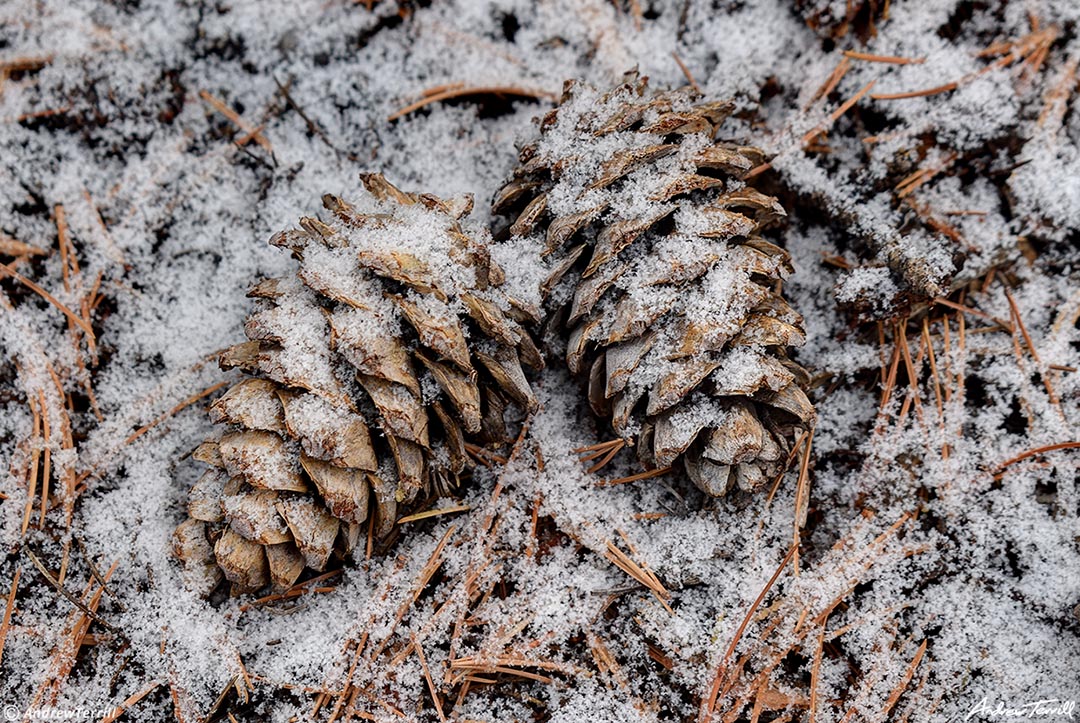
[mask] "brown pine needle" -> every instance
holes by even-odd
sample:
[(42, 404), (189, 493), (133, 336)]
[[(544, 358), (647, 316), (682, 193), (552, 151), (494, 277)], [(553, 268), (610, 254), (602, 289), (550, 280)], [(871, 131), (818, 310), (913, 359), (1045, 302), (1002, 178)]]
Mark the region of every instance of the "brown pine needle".
[(447, 719), (444, 713), (439, 694), (434, 682), (422, 648), (414, 634), (412, 637), (412, 647), (420, 661), (424, 677), (426, 681), (440, 721), (446, 723)]
[(677, 53), (673, 51), (671, 54), (673, 58), (690, 85), (696, 92), (700, 93), (701, 91), (700, 87), (691, 72)]
[(21, 256), (46, 256), (48, 252), (40, 248), (17, 240), (0, 232), (0, 255), (12, 256), (16, 257)]
[(932, 303), (941, 305), (993, 322), (1009, 333), (1013, 333), (1013, 329), (1012, 324), (978, 310), (949, 300), (942, 297), (935, 297), (932, 301)]
[(959, 82), (953, 81), (942, 85), (930, 88), (912, 91), (893, 93), (880, 93), (871, 95), (871, 100), (891, 100), (904, 99), (929, 96), (951, 91), (959, 88)]
[(467, 87), (456, 84), (445, 90), (427, 95), (419, 100), (400, 109), (388, 117), (386, 121), (391, 122), (410, 114), (428, 105), (435, 103), (467, 96), (482, 95), (511, 96), (538, 100), (543, 99), (554, 101), (558, 100), (559, 95), (545, 90), (531, 89), (515, 86), (487, 86)]
[(25, 536), (32, 515), (34, 499), (37, 489), (39, 451), (37, 445), (40, 438), (40, 417), (36, 400), (31, 396), (29, 400), (33, 420), (32, 427), (31, 444), (33, 448), (30, 471), (28, 481), (28, 490), (21, 531), (21, 536)]
[(610, 441), (573, 450), (573, 452), (579, 455), (579, 461), (586, 462), (612, 453), (613, 449), (616, 452), (625, 446), (625, 441), (621, 439), (610, 440)]
[[(1012, 317), (1020, 331), (1029, 352), (1036, 364), (1043, 365), (1031, 337), (1028, 332), (1020, 314), (1020, 312), (1015, 300), (1011, 293), (1006, 289), (1005, 294), (1010, 307)], [(1043, 383), (1050, 401), (1052, 405), (1059, 405), (1059, 400), (1053, 388), (1048, 375), (1041, 374)]]
[(888, 720), (888, 715), (890, 711), (899, 699), (908, 686), (914, 674), (926, 651), (928, 640), (924, 640), (920, 646), (903, 677), (891, 693), (881, 714), (880, 720)]
[(621, 449), (623, 445), (614, 446), (596, 463), (588, 468), (587, 473), (591, 474), (595, 473), (608, 464)]
[(26, 554), (34, 565), (50, 585), (66, 599), (81, 611), (84, 615), (100, 624), (109, 631), (123, 638), (123, 633), (103, 619), (92, 609), (83, 603), (79, 598), (62, 586), (58, 580), (54, 577), (34, 553), (26, 549)]
[(87, 550), (85, 545), (81, 538), (75, 536), (75, 539), (83, 560), (86, 564), (92, 576), (102, 588), (105, 594), (112, 598), (114, 602), (122, 612), (126, 611), (126, 608), (112, 589), (109, 587), (105, 578), (93, 561)]
[[(902, 323), (897, 323), (897, 330), (900, 348), (908, 378), (913, 402), (919, 421), (923, 420), (917, 374), (910, 353), (909, 346), (906, 335), (906, 326)], [(903, 412), (900, 417), (903, 418)]]
[[(572, 450), (572, 453), (580, 455), (584, 453), (598, 451), (602, 453), (613, 446), (624, 444), (624, 442), (621, 438), (618, 438), (577, 448)], [(583, 462), (594, 457), (588, 457), (582, 459)]]
[(144, 688), (128, 697), (122, 702), (111, 712), (102, 719), (100, 723), (113, 723), (122, 716), (125, 712), (163, 684), (163, 681), (158, 680), (154, 680)]
[(849, 58), (843, 58), (834, 69), (827, 78), (824, 84), (816, 91), (804, 108), (805, 110), (822, 98), (826, 98), (832, 93), (849, 70), (851, 66)]
[(808, 132), (803, 138), (803, 143), (806, 144), (813, 140), (817, 135), (824, 133), (842, 116), (867, 94), (875, 84), (877, 80), (872, 80), (861, 89), (857, 93), (842, 104), (830, 114), (826, 122)]
[(150, 430), (178, 413), (189, 406), (212, 394), (227, 385), (230, 382), (222, 381), (211, 386), (187, 398), (168, 411), (137, 430), (133, 433), (124, 441), (124, 445), (128, 445)]
[(262, 134), (260, 130), (245, 120), (228, 105), (205, 90), (200, 90), (198, 95), (218, 112), (246, 134), (238, 144), (242, 145), (253, 140), (268, 152), (272, 154), (272, 148), (270, 143)]
[(10, 592), (8, 596), (3, 617), (0, 621), (0, 662), (2, 662), (5, 643), (8, 632), (10, 628), (11, 620), (14, 608), (16, 594), (21, 574), (21, 567), (17, 567), (14, 574)]
[(735, 634), (716, 671), (708, 696), (703, 699), (698, 719), (700, 723), (707, 723), (713, 713), (720, 690), (728, 674), (728, 662), (733, 654), (744, 632), (767, 593), (775, 583), (784, 569), (794, 556), (796, 552), (796, 547), (792, 546), (769, 580), (762, 589), (750, 607), (742, 622), (737, 629)]
[[(810, 693), (808, 716), (808, 723), (816, 723), (816, 719), (820, 670), (823, 653), (824, 637), (826, 630), (825, 622), (822, 622), (817, 639), (817, 643), (815, 647), (815, 655), (811, 670)], [(825, 619), (827, 622), (827, 615)]]
[(1042, 454), (1064, 449), (1080, 448), (1080, 441), (1069, 441), (1035, 448), (1024, 452), (998, 465), (994, 470), (995, 474), (999, 474), (1011, 465), (1032, 457)]
[(80, 316), (75, 313), (39, 285), (23, 276), (6, 264), (0, 264), (0, 271), (4, 272), (36, 293), (59, 310), (87, 334), (89, 344), (94, 345), (94, 333), (92, 327)]
[[(801, 538), (800, 530), (805, 525), (808, 512), (810, 487), (809, 480), (809, 468), (814, 432), (812, 428), (808, 434), (805, 450), (803, 454), (796, 486), (794, 510), (793, 540), (792, 547), (797, 551)], [(793, 569), (797, 577), (799, 573), (798, 553), (796, 552), (793, 558)]]
[(894, 56), (879, 55), (854, 51), (850, 50), (844, 50), (843, 55), (847, 58), (862, 61), (901, 65), (918, 64), (923, 64), (927, 58), (909, 58)]
[(405, 516), (397, 520), (396, 524), (401, 524), (453, 513), (464, 512), (473, 509), (468, 505), (459, 505), (455, 506), (428, 510)]
[(44, 390), (39, 390), (39, 401), (43, 423), (43, 439), (45, 444), (43, 456), (41, 499), (38, 529), (43, 529), (48, 506), (49, 488), (51, 473), (51, 432), (49, 416), (45, 398)]
[(21, 56), (5, 61), (0, 61), (0, 73), (22, 72), (39, 70), (53, 61), (54, 55), (46, 55), (44, 56)]
[[(671, 595), (656, 575), (644, 564), (639, 564), (616, 546), (613, 542), (607, 540), (607, 550), (605, 557), (639, 583), (651, 591), (656, 598), (669, 614), (675, 614), (666, 601), (671, 600)], [(630, 549), (631, 554), (637, 554), (636, 548), (625, 534), (619, 529), (619, 534)]]
[(647, 471), (626, 477), (609, 480), (602, 480), (597, 482), (595, 486), (600, 487), (619, 485), (652, 478), (666, 474), (672, 470), (671, 466)]

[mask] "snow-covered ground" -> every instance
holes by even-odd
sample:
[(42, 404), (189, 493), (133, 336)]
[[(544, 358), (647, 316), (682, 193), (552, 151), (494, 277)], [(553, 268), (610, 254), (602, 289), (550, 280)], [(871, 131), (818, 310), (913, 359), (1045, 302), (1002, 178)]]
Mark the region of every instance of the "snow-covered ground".
[[(833, 36), (804, 22), (818, 10), (843, 14), (847, 0), (465, 0), (357, 3), (341, 0), (236, 2), (4, 0), (0, 7), (0, 519), (0, 702), (15, 721), (41, 710), (126, 710), (128, 720), (288, 719), (644, 721), (715, 720), (994, 720), (993, 707), (1080, 699), (1080, 110), (1080, 5), (1073, 0), (894, 0), (875, 31)], [(783, 200), (790, 216), (769, 238), (791, 251), (796, 271), (784, 293), (806, 319), (807, 339), (796, 359), (813, 373), (818, 426), (774, 492), (704, 501), (678, 474), (608, 487), (597, 482), (640, 471), (629, 452), (593, 475), (573, 451), (611, 436), (590, 420), (579, 386), (554, 364), (533, 382), (543, 404), (506, 466), (480, 471), (457, 501), (472, 509), (412, 523), (388, 555), (358, 558), (314, 593), (261, 605), (245, 597), (210, 603), (185, 590), (168, 542), (201, 465), (187, 455), (212, 430), (204, 406), (229, 375), (217, 370), (216, 351), (242, 340), (248, 288), (260, 278), (289, 273), (295, 262), (265, 240), (319, 210), (321, 194), (360, 195), (359, 172), (381, 172), (403, 189), (478, 199), (469, 224), (489, 224), (489, 202), (569, 77), (608, 87), (635, 65), (657, 87), (696, 83), (705, 95), (738, 103), (724, 134), (762, 147), (771, 161), (758, 185)], [(399, 114), (429, 93), (511, 87), (514, 94), (469, 93)], [(56, 591), (53, 581), (96, 612), (94, 620)], [(51, 503), (41, 511), (42, 481), (50, 485)], [(1073, 717), (1040, 709), (1046, 721)], [(948, 299), (928, 308), (925, 293)]]

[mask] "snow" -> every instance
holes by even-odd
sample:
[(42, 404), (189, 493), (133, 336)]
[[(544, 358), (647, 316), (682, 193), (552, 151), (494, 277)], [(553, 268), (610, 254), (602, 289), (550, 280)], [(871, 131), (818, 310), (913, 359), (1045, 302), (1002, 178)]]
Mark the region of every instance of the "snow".
[[(692, 720), (750, 607), (799, 534), (802, 544), (741, 634), (732, 656), (746, 657), (745, 674), (716, 707), (726, 713), (754, 675), (803, 718), (820, 632), (827, 644), (817, 674), (817, 721), (840, 721), (852, 708), (865, 719), (960, 720), (976, 705), (1080, 698), (1079, 450), (1068, 448), (1009, 462), (1029, 450), (1076, 440), (1080, 405), (1080, 257), (1080, 119), (1067, 65), (1077, 57), (1080, 10), (1072, 0), (972, 4), (951, 0), (896, 0), (865, 46), (851, 36), (825, 42), (783, 1), (647, 3), (639, 24), (629, 3), (600, 0), (456, 0), (440, 3), (290, 1), (209, 3), (9, 0), (0, 7), (0, 235), (49, 250), (48, 257), (1, 260), (77, 313), (96, 285), (105, 297), (91, 314), (99, 334), (97, 367), (58, 309), (8, 277), (0, 281), (0, 612), (18, 569), (18, 592), (0, 663), (0, 699), (15, 706), (115, 706), (156, 680), (165, 684), (131, 707), (131, 720), (201, 719), (234, 677), (250, 704), (226, 697), (239, 718), (279, 721), (310, 715), (320, 688), (334, 694), (320, 708), (326, 718), (347, 681), (359, 682), (356, 709), (381, 720), (438, 720), (416, 649), (459, 720), (531, 719), (543, 708), (556, 720)], [(388, 554), (357, 558), (321, 591), (266, 605), (247, 598), (204, 600), (185, 588), (168, 540), (204, 467), (188, 455), (214, 432), (201, 391), (240, 377), (216, 369), (216, 352), (244, 340), (244, 320), (258, 305), (244, 295), (262, 277), (289, 278), (299, 263), (265, 241), (319, 211), (322, 194), (334, 194), (378, 212), (357, 174), (380, 171), (402, 189), (477, 200), (464, 230), (486, 243), (492, 198), (568, 77), (609, 88), (634, 64), (658, 88), (685, 84), (674, 51), (709, 98), (733, 97), (737, 109), (723, 132), (766, 149), (772, 168), (762, 180), (782, 192), (789, 218), (768, 237), (791, 252), (795, 273), (782, 283), (787, 300), (804, 317), (807, 339), (794, 358), (812, 371), (818, 422), (811, 445), (808, 523), (794, 529), (799, 458), (774, 491), (707, 500), (679, 473), (627, 484), (601, 484), (640, 471), (630, 449), (593, 474), (573, 450), (611, 438), (611, 430), (592, 420), (579, 387), (556, 363), (534, 379), (541, 405), (511, 463), (479, 473), (438, 516), (408, 524)], [(68, 549), (63, 586), (77, 596), (116, 563), (98, 613), (124, 635), (126, 647), (96, 622), (75, 668), (50, 692), (77, 610), (52, 590), (25, 553), (30, 550), (56, 575)], [(302, 335), (323, 312), (300, 292), (267, 326), (297, 350), (278, 360), (309, 375), (320, 339)], [(407, 228), (430, 227), (421, 238), (382, 234), (382, 250), (421, 249), (444, 283), (463, 289), (433, 213), (418, 205)], [(458, 83), (526, 88), (539, 100), (435, 103), (395, 121), (387, 118), (431, 88)], [(534, 305), (547, 271), (517, 239), (491, 251), (516, 295)], [(991, 44), (1029, 35), (1032, 17), (1058, 33), (1039, 69), (976, 55)], [(461, 662), (523, 656), (550, 667), (520, 666), (551, 681), (514, 677), (461, 694)], [(803, 148), (802, 137), (873, 79), (875, 94), (925, 89), (968, 78), (955, 91), (899, 100), (863, 99), (819, 137), (829, 153)], [(720, 263), (692, 303), (723, 321), (738, 315), (740, 272)], [(586, 209), (596, 199), (570, 190), (590, 182), (618, 138), (589, 147), (553, 146), (587, 156), (555, 204)], [(49, 449), (54, 500), (41, 530), (38, 496), (24, 535), (28, 468)], [(895, 344), (890, 315), (907, 308), (916, 397), (902, 357), (890, 399), (881, 399)], [(832, 95), (813, 99), (847, 49), (926, 60), (904, 66), (854, 60)], [(658, 576), (673, 613), (611, 561), (611, 544)], [(634, 283), (665, 271), (642, 264), (616, 280), (646, 305), (664, 302), (664, 291)], [(746, 347), (712, 373), (719, 385), (755, 384)], [(352, 270), (341, 252), (314, 247), (303, 263), (315, 274)], [(392, 329), (393, 307), (380, 297), (372, 314), (339, 319), (350, 327)], [(979, 311), (982, 315), (912, 301), (919, 285)], [(642, 191), (612, 199), (612, 213), (632, 217), (651, 204)], [(66, 267), (58, 246), (57, 208), (61, 206), (79, 268)], [(926, 652), (890, 716), (881, 715), (924, 641)], [(942, 170), (902, 198), (896, 183), (929, 165)], [(674, 215), (691, 235), (704, 221), (682, 206)], [(238, 112), (250, 129), (238, 130), (205, 96)], [(65, 440), (65, 394), (78, 409)], [(690, 259), (692, 247), (675, 239), (671, 258)], [(884, 323), (860, 323), (839, 300)], [(255, 128), (266, 143), (234, 143)], [(85, 393), (90, 382), (101, 421)]]

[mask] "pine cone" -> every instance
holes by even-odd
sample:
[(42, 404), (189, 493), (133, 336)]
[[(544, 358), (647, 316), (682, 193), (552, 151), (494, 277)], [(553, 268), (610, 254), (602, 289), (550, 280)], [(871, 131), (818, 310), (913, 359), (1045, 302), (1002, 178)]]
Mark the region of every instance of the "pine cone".
[(201, 445), (193, 456), (212, 466), (190, 490), (189, 519), (178, 528), (173, 544), (193, 586), (210, 593), (224, 575), (238, 592), (290, 587), (305, 569), (323, 571), (333, 555), (347, 555), (373, 525), (373, 535), (385, 539), (401, 513), (453, 488), (471, 465), (467, 444), (500, 445), (509, 438), (505, 413), (510, 402), (529, 412), (537, 405), (521, 365), (541, 367), (540, 355), (521, 323), (538, 324), (538, 312), (507, 294), (502, 270), (489, 258), (486, 245), (467, 236), (458, 221), (471, 210), (471, 200), (451, 201), (399, 191), (378, 174), (361, 177), (371, 196), (359, 209), (334, 196), (322, 197), (331, 219), (301, 218), (300, 228), (277, 233), (269, 243), (290, 249), (300, 262), (296, 276), (264, 280), (249, 293), (261, 306), (244, 324), (248, 341), (226, 350), (220, 360), (224, 368), (238, 367), (249, 375), (210, 406), (211, 419), (225, 426), (224, 434)]
[(606, 94), (582, 83), (568, 82), (560, 106), (541, 119), (539, 139), (521, 150), (519, 169), (495, 197), (494, 212), (512, 221), (506, 243), (541, 244), (550, 267), (541, 288), (555, 332), (566, 337), (566, 361), (571, 373), (588, 373), (589, 399), (596, 414), (608, 419), (618, 436), (638, 444), (638, 453), (647, 466), (667, 467), (681, 458), (693, 482), (710, 495), (723, 495), (733, 484), (750, 491), (779, 471), (797, 428), (813, 425), (814, 411), (804, 391), (809, 381), (805, 371), (786, 357), (786, 349), (803, 341), (802, 319), (778, 293), (780, 280), (791, 271), (788, 253), (756, 235), (760, 227), (785, 215), (777, 200), (746, 186), (740, 179), (763, 160), (760, 150), (711, 140), (734, 106), (725, 102), (699, 102), (690, 89), (655, 93), (635, 74)]

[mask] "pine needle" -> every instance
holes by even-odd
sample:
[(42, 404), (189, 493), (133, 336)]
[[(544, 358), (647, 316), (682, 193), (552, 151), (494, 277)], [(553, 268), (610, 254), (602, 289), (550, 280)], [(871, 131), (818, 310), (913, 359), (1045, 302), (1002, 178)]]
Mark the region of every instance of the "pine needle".
[(850, 50), (844, 50), (843, 55), (847, 58), (863, 61), (900, 65), (923, 64), (926, 59), (925, 57), (917, 58), (909, 58), (894, 56), (879, 55), (854, 51)]
[(26, 548), (26, 554), (33, 564), (51, 586), (85, 615), (120, 637), (124, 637), (122, 632), (99, 616), (94, 609), (90, 608), (64, 587), (60, 583), (49, 571), (35, 554)]
[(0, 662), (2, 662), (4, 649), (7, 635), (10, 629), (11, 620), (14, 608), (16, 594), (21, 575), (21, 567), (17, 567), (14, 574), (10, 591), (7, 600), (3, 617), (0, 621)]
[(727, 678), (729, 673), (728, 664), (744, 632), (767, 593), (775, 583), (784, 569), (796, 553), (796, 547), (792, 546), (769, 580), (762, 589), (748, 610), (742, 622), (737, 629), (735, 634), (716, 671), (708, 696), (702, 700), (702, 705), (698, 716), (699, 723), (707, 723), (714, 710), (721, 687)]
[(403, 107), (389, 116), (386, 121), (392, 122), (434, 103), (470, 96), (484, 95), (521, 97), (537, 100), (544, 99), (556, 101), (560, 98), (558, 94), (547, 91), (516, 86), (486, 86), (468, 87), (456, 84), (446, 90), (426, 95), (419, 100)]
[(399, 518), (396, 523), (400, 525), (406, 523), (453, 513), (464, 512), (468, 511), (472, 509), (469, 505), (458, 505), (455, 506), (428, 510)]
[(59, 310), (87, 334), (89, 344), (93, 345), (95, 338), (92, 327), (80, 316), (75, 313), (39, 285), (23, 276), (6, 264), (0, 264), (0, 271), (9, 275), (40, 296), (50, 304)]

